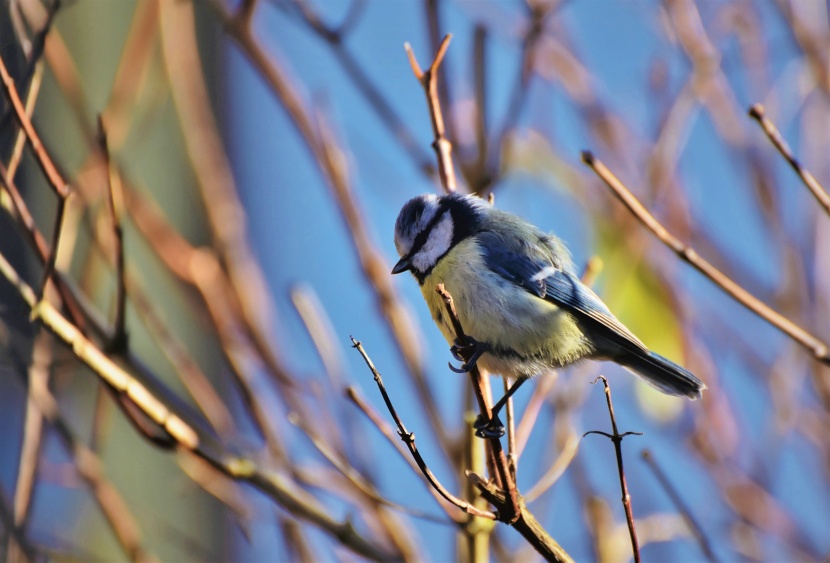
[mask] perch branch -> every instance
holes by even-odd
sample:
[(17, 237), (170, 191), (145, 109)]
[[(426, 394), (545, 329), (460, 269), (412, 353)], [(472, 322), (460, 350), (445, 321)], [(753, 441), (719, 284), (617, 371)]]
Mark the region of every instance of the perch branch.
[[(574, 559), (549, 535), (525, 506), (523, 501), (520, 501), (520, 510), (518, 518), (512, 525), (537, 551), (547, 561), (558, 563), (572, 563)], [(495, 506), (503, 506), (509, 502), (504, 492), (493, 483), (473, 473), (468, 473), (468, 477), (481, 492), (482, 496), (489, 502)]]
[[(490, 469), (507, 492), (508, 504), (500, 506), (500, 512), (503, 516), (502, 520), (509, 523), (513, 523), (519, 515), (519, 501), (514, 479), (513, 480), (499, 437), (494, 437), (486, 439), (491, 449), (493, 459), (490, 464)], [(469, 373), (480, 411), (486, 422), (490, 422), (493, 418), (491, 406), (488, 398), (484, 392), (482, 382), (483, 376), (475, 363)], [(454, 306), (452, 297), (442, 284), (437, 284), (436, 291), (443, 299), (447, 313), (450, 318), (458, 341), (462, 343), (468, 341)]]

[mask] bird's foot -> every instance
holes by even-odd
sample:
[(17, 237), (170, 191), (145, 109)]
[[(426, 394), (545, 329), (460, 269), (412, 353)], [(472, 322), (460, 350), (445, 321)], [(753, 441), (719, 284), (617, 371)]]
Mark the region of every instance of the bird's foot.
[(493, 413), (493, 417), (489, 421), (480, 414), (477, 417), (473, 425), (475, 429), (475, 435), (480, 438), (501, 438), (505, 433), (505, 428), (496, 413)]
[(464, 343), (456, 340), (450, 349), (451, 353), (456, 360), (462, 362), (461, 366), (457, 368), (450, 364), (449, 366), (451, 370), (457, 373), (468, 373), (475, 365), (475, 364), (482, 355), (490, 350), (490, 346), (467, 336)]

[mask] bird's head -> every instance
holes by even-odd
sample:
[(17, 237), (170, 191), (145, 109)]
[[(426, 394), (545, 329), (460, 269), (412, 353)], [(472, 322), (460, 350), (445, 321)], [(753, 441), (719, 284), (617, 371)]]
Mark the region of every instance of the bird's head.
[(479, 228), (488, 204), (478, 197), (456, 194), (438, 196), (431, 194), (425, 194), (409, 200), (400, 211), (395, 226), (395, 243), (400, 259), (391, 271), (394, 275), (409, 270), (420, 279), (426, 276), (444, 255), (460, 241), (476, 232)]

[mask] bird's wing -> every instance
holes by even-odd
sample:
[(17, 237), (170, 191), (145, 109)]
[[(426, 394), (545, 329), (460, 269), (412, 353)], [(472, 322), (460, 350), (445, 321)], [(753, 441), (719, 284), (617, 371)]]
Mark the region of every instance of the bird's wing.
[(486, 266), (498, 275), (536, 295), (568, 310), (580, 320), (594, 325), (608, 339), (628, 349), (648, 350), (644, 344), (631, 333), (610, 311), (598, 296), (575, 276), (556, 267), (552, 262), (541, 255), (532, 257), (518, 252), (508, 246), (502, 237), (494, 235), (484, 237), (482, 245)]

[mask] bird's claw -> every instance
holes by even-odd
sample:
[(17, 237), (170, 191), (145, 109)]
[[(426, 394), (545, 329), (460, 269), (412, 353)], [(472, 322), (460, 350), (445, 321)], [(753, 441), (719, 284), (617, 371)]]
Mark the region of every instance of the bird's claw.
[(490, 349), (489, 345), (478, 341), (468, 336), (465, 343), (456, 340), (450, 349), (451, 353), (456, 360), (462, 362), (461, 366), (457, 368), (449, 364), (451, 370), (457, 373), (467, 373), (472, 370), (479, 358)]
[(480, 413), (473, 425), (475, 429), (475, 435), (480, 438), (501, 438), (505, 433), (505, 428), (498, 416), (494, 414), (493, 418), (489, 420), (485, 419)]

